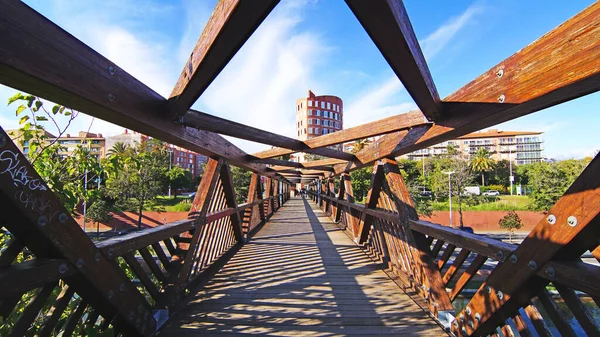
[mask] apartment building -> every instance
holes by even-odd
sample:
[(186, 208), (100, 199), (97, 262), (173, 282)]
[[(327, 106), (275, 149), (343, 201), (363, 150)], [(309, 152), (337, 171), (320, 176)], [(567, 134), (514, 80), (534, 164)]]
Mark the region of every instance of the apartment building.
[(475, 154), (481, 148), (485, 148), (491, 153), (491, 157), (495, 160), (508, 160), (517, 165), (539, 162), (543, 160), (543, 143), (542, 132), (528, 131), (504, 131), (496, 129), (491, 129), (483, 131), (476, 132), (423, 149), (408, 154), (404, 156), (414, 160), (419, 160), (430, 157), (447, 153), (447, 147), (450, 145), (454, 146), (466, 159)]

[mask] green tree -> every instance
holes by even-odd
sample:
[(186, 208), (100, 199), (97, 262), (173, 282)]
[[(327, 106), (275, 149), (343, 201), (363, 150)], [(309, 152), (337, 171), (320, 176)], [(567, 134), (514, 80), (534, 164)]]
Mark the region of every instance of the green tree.
[(509, 240), (511, 244), (512, 242), (512, 236), (513, 232), (515, 229), (519, 229), (523, 227), (523, 225), (520, 218), (516, 212), (514, 211), (509, 211), (507, 215), (506, 215), (501, 219), (499, 221), (499, 225), (500, 227), (509, 231)]
[(109, 156), (119, 156), (124, 154), (130, 147), (129, 145), (122, 142), (116, 142), (107, 152), (108, 157)]
[[(231, 173), (232, 177), (232, 181), (236, 194), (236, 201), (238, 204), (246, 202), (248, 197), (248, 193), (252, 175), (252, 172), (246, 169), (235, 166), (230, 166)], [(278, 193), (276, 190), (274, 193)]]
[(148, 205), (152, 206), (157, 196), (163, 191), (164, 179), (168, 166), (168, 154), (163, 143), (154, 141), (145, 143), (138, 143), (132, 151), (127, 151), (123, 154), (111, 156), (111, 160), (115, 164), (109, 167), (111, 171), (108, 175), (108, 179), (106, 183), (106, 195), (116, 200), (118, 206), (127, 210), (134, 210), (138, 212), (138, 231), (141, 227), (144, 207)]
[(111, 212), (113, 207), (107, 201), (102, 199), (98, 199), (90, 205), (87, 211), (87, 218), (93, 223), (97, 225), (100, 223), (104, 223), (108, 224), (112, 217)]
[(470, 164), (471, 170), (481, 174), (482, 182), (482, 186), (485, 186), (485, 180), (484, 176), (485, 172), (488, 172), (492, 170), (495, 164), (494, 160), (491, 157), (490, 153), (487, 149), (482, 147), (477, 152), (471, 159)]
[[(433, 170), (430, 173), (429, 177), (432, 189), (435, 194), (436, 198), (444, 197), (449, 195), (449, 179), (451, 179), (452, 189), (451, 193), (453, 200), (456, 199), (459, 213), (459, 222), (461, 229), (463, 226), (463, 215), (462, 210), (463, 204), (476, 204), (479, 200), (473, 196), (464, 194), (465, 187), (473, 183), (474, 176), (473, 175), (467, 161), (456, 158), (437, 158), (434, 162)], [(443, 173), (453, 171), (454, 173), (450, 175)]]
[(356, 202), (362, 203), (367, 195), (370, 188), (373, 169), (371, 166), (368, 166), (363, 168), (352, 171), (350, 174), (352, 185), (352, 189), (354, 196)]
[(174, 196), (177, 197), (178, 190), (183, 189), (189, 189), (192, 185), (193, 178), (191, 172), (183, 169), (177, 166), (175, 166), (168, 170), (166, 174), (169, 183), (170, 183)]
[[(92, 202), (98, 195), (96, 180), (102, 175), (103, 169), (95, 156), (90, 151), (88, 142), (84, 141), (68, 156), (63, 155), (65, 149), (57, 142), (58, 138), (65, 133), (72, 121), (78, 116), (78, 112), (55, 104), (50, 111), (46, 109), (42, 100), (32, 95), (25, 95), (18, 93), (8, 100), (8, 104), (23, 103), (16, 109), (16, 115), (20, 116), (18, 133), (10, 135), (15, 142), (20, 142), (21, 146), (27, 145), (28, 150), (27, 157), (37, 172), (59, 198), (63, 204), (69, 211), (74, 212), (76, 208), (82, 201), (88, 203)], [(66, 127), (59, 125), (58, 116), (67, 117)], [(51, 128), (52, 134), (47, 130), (47, 126)], [(50, 137), (55, 133), (57, 137)]]
[(589, 159), (576, 160), (572, 159), (558, 162), (540, 162), (532, 164), (527, 172), (527, 178), (529, 185), (532, 190), (530, 197), (532, 201), (532, 208), (536, 210), (547, 210), (551, 208), (567, 189), (575, 180), (589, 163)]
[(359, 139), (354, 142), (353, 147), (351, 152), (354, 154), (355, 154), (363, 149), (367, 144), (367, 139)]

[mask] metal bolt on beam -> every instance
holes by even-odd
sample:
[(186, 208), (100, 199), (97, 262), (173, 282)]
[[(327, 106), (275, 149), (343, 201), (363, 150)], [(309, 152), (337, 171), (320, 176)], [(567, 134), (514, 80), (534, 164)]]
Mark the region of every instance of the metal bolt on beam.
[(58, 270), (59, 274), (65, 274), (68, 270), (68, 266), (64, 263), (63, 263), (59, 265)]
[(509, 260), (513, 263), (517, 263), (518, 261), (518, 257), (516, 255), (512, 254), (509, 259), (511, 259)]
[(116, 74), (116, 70), (113, 66), (109, 66), (108, 69), (109, 74), (113, 76)]
[(537, 263), (534, 261), (532, 260), (528, 262), (528, 265), (531, 270), (536, 270), (537, 268)]
[(82, 260), (81, 258), (77, 260), (76, 263), (77, 268), (81, 268), (80, 269), (84, 266), (84, 263), (83, 258)]
[(503, 298), (503, 293), (502, 291), (498, 291), (497, 294), (498, 299), (502, 300)]
[(556, 219), (555, 215), (551, 214), (546, 218), (548, 219), (546, 219), (548, 223), (552, 225), (556, 223)]
[(61, 213), (58, 218), (59, 222), (62, 224), (66, 223), (67, 219), (68, 221), (68, 216), (64, 213)]
[(45, 226), (47, 223), (47, 217), (44, 215), (43, 215), (38, 218), (38, 225), (41, 226)]
[(110, 102), (114, 102), (116, 98), (115, 97), (114, 95), (109, 93), (107, 97), (108, 101)]
[(480, 313), (476, 313), (474, 318), (476, 322), (477, 321), (479, 324), (481, 320), (481, 316)]
[(555, 271), (553, 267), (548, 267), (545, 272), (548, 277), (553, 279), (554, 278), (556, 274), (555, 275)]
[(568, 222), (569, 226), (574, 227), (576, 226), (578, 222), (576, 217), (574, 216), (569, 216), (567, 220), (567, 224)]
[(503, 69), (499, 69), (496, 73), (496, 75), (498, 78), (502, 78), (504, 74), (504, 70)]
[(498, 98), (498, 102), (500, 103), (504, 103), (504, 102), (506, 98), (504, 94), (500, 95)]
[(504, 257), (504, 253), (503, 251), (498, 251), (496, 254), (496, 258), (497, 256), (498, 260), (502, 261)]

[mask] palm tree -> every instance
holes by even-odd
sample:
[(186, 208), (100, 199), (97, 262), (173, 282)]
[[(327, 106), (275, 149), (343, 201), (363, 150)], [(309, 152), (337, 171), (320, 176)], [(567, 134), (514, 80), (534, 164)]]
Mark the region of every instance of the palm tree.
[(109, 149), (107, 154), (110, 156), (117, 156), (121, 155), (125, 153), (129, 147), (130, 146), (122, 142), (117, 142), (111, 147), (113, 148)]
[(491, 158), (490, 153), (487, 149), (482, 147), (477, 152), (471, 159), (470, 164), (471, 170), (475, 172), (481, 173), (482, 181), (482, 185), (485, 186), (484, 173), (489, 171), (493, 169), (495, 165), (495, 161)]
[(363, 149), (367, 144), (367, 140), (365, 139), (362, 139), (355, 141), (353, 145), (352, 152), (353, 153), (355, 154)]

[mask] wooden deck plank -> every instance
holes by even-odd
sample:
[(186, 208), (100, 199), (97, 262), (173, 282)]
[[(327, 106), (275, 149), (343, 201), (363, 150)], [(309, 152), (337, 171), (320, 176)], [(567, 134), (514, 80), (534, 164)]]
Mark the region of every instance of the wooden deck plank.
[(194, 297), (183, 310), (174, 316), (160, 332), (159, 336), (192, 336), (229, 335), (236, 336), (254, 334), (290, 336), (408, 335), (421, 336), (439, 336), (447, 333), (418, 306), (366, 255), (321, 211), (310, 203), (299, 198), (292, 198), (273, 217)]

